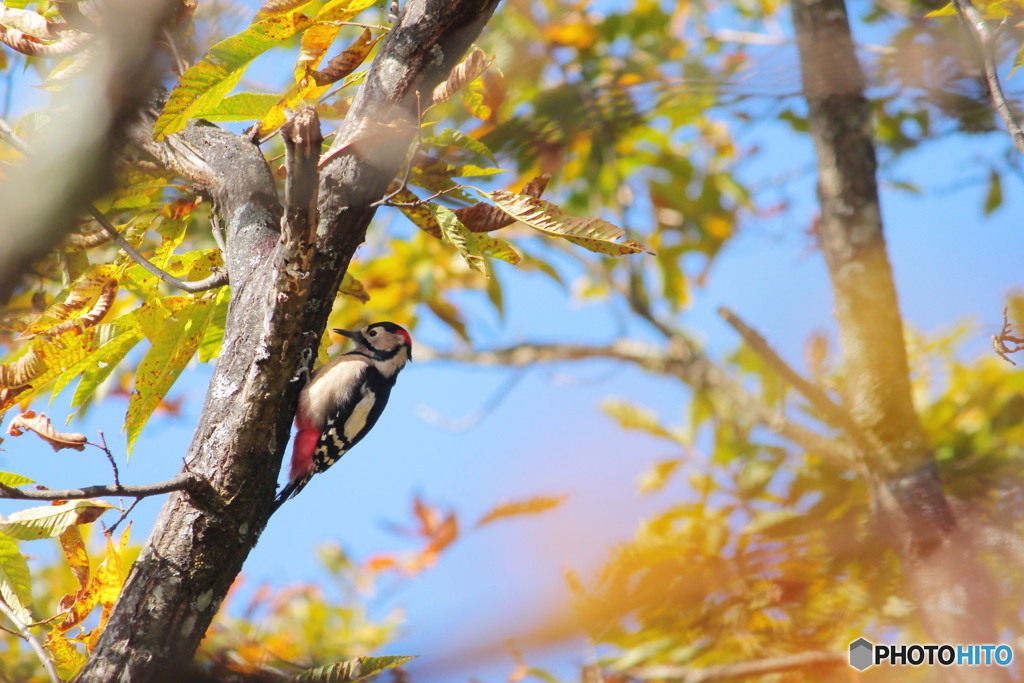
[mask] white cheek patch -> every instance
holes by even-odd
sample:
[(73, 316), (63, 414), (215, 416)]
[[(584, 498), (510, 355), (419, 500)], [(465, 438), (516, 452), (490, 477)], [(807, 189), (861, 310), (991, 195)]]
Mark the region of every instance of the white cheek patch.
[(370, 389), (364, 389), (364, 394), (360, 401), (358, 402), (344, 426), (344, 438), (350, 442), (360, 433), (366, 424), (368, 415), (376, 401), (376, 396)]

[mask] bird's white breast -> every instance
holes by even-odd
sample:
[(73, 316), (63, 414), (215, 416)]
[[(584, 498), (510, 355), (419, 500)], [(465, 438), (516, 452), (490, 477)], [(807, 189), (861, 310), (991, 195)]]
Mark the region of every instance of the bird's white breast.
[(312, 379), (300, 396), (301, 405), (312, 424), (321, 425), (326, 423), (327, 416), (346, 400), (351, 392), (359, 391), (362, 384), (360, 377), (368, 365), (368, 359), (361, 356), (341, 356), (319, 368), (313, 375)]

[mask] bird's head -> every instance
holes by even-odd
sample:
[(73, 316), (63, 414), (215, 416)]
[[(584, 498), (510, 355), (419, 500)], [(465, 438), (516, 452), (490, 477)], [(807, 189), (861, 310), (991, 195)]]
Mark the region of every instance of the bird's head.
[(407, 362), (412, 360), (412, 344), (411, 337), (408, 331), (395, 323), (387, 322), (377, 322), (355, 331), (337, 329), (333, 331), (352, 340), (356, 343), (356, 350), (366, 352), (379, 361), (385, 361), (396, 360), (398, 370)]

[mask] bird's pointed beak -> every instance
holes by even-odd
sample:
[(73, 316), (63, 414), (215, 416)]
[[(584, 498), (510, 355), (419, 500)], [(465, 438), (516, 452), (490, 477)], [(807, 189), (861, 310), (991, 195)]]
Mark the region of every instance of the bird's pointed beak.
[(338, 334), (348, 338), (363, 346), (368, 346), (367, 341), (360, 331), (353, 331), (335, 328), (333, 331)]

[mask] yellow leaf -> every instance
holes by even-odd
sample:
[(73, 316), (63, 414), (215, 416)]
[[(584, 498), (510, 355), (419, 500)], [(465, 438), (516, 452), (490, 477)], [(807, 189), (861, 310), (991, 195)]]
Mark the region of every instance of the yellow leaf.
[(597, 37), (596, 29), (585, 21), (581, 20), (573, 23), (551, 25), (545, 28), (544, 33), (546, 38), (557, 45), (585, 49), (591, 47)]
[(597, 217), (581, 218), (571, 216), (555, 205), (541, 199), (499, 190), (488, 193), (480, 193), (489, 198), (503, 211), (515, 219), (547, 235), (564, 239), (594, 252), (617, 256), (641, 252), (654, 253), (636, 240), (628, 239), (622, 242), (616, 242), (625, 235), (623, 230)]
[(557, 507), (567, 500), (568, 494), (559, 496), (539, 496), (519, 501), (515, 501), (498, 504), (484, 515), (476, 522), (478, 527), (496, 520), (526, 514), (536, 514)]
[(114, 507), (110, 503), (96, 499), (84, 499), (65, 502), (57, 505), (41, 506), (19, 511), (0, 521), (0, 533), (15, 539), (24, 540), (58, 537), (64, 530), (73, 525), (91, 523), (106, 511)]
[(35, 321), (21, 333), (25, 337), (46, 331), (82, 312), (97, 299), (105, 286), (112, 280), (116, 279), (119, 270), (117, 266), (111, 265), (97, 265), (89, 268), (74, 284), (65, 300), (51, 306)]
[(86, 659), (85, 655), (78, 651), (73, 642), (63, 633), (58, 629), (54, 628), (47, 636), (44, 642), (44, 647), (50, 654), (57, 670), (63, 680), (70, 680), (85, 663)]
[[(173, 319), (169, 311), (156, 329), (149, 336), (152, 346), (141, 362), (136, 373), (134, 391), (130, 398), (125, 424), (129, 455), (143, 427), (198, 348), (214, 310), (213, 297), (206, 297), (192, 301), (190, 305), (177, 313), (177, 320)], [(154, 315), (161, 315), (154, 306)]]
[(197, 111), (214, 108), (233, 88), (250, 62), (263, 53), (312, 25), (314, 21), (304, 14), (293, 13), (270, 17), (252, 25), (239, 34), (214, 45), (203, 59), (184, 73), (169, 98), (160, 116), (154, 126), (154, 136), (157, 141), (165, 136), (182, 130)]
[(924, 17), (928, 18), (951, 16), (956, 16), (956, 12), (955, 5), (951, 2), (940, 9), (927, 13)]

